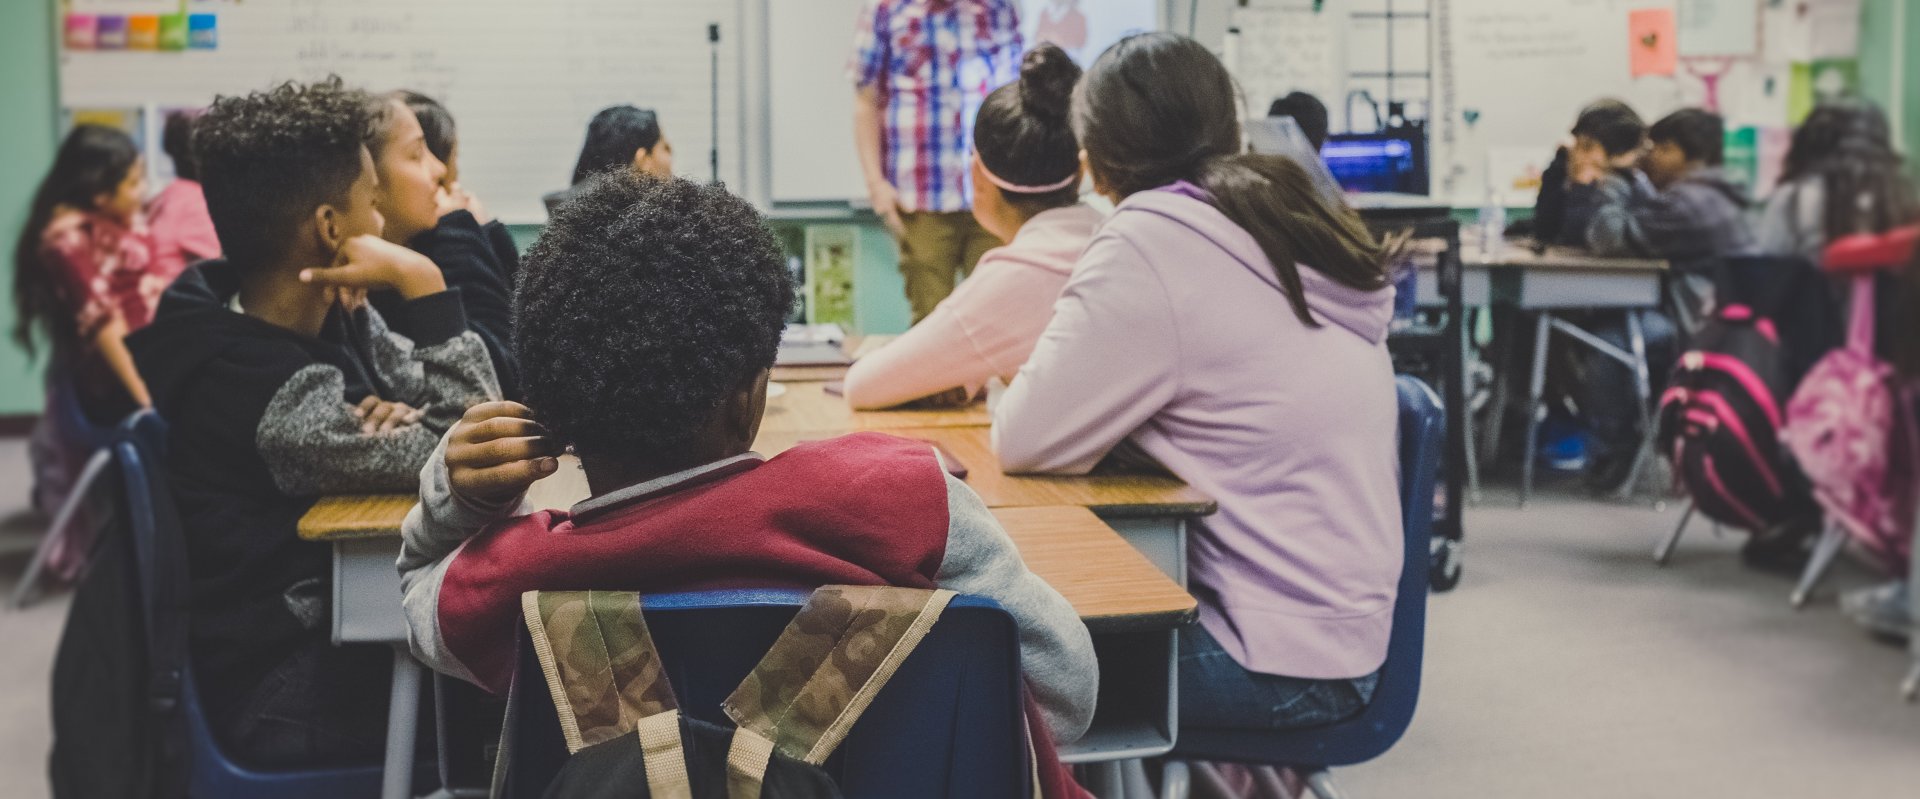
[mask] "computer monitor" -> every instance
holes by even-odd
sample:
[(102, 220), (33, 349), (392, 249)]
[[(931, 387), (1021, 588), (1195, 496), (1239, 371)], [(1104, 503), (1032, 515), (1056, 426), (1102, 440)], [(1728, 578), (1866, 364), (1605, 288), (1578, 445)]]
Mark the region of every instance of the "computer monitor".
[(1418, 125), (1371, 133), (1330, 135), (1320, 154), (1339, 184), (1350, 192), (1385, 192), (1426, 195), (1429, 191), (1425, 131)]

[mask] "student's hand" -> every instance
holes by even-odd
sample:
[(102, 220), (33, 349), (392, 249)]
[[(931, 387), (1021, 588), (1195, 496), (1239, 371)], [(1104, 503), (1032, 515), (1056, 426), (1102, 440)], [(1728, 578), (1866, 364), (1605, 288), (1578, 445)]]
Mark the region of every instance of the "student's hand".
[(491, 221), (483, 203), (457, 183), (441, 187), (436, 194), (438, 216), (442, 217), (460, 210), (465, 210), (472, 214), (478, 223), (484, 225)]
[(897, 188), (884, 181), (873, 181), (868, 188), (870, 202), (872, 209), (889, 232), (898, 240), (904, 239), (906, 234)]
[(556, 471), (561, 448), (533, 418), (529, 407), (510, 401), (493, 401), (471, 407), (449, 434), (445, 457), (450, 487), (454, 494), (474, 502), (496, 505), (511, 501), (525, 493), (532, 484)]
[(374, 395), (370, 394), (357, 405), (354, 410), (356, 417), (361, 420), (361, 433), (366, 434), (390, 432), (401, 427), (418, 423), (423, 412), (404, 403), (385, 401)]
[(1575, 147), (1570, 151), (1568, 163), (1568, 178), (1571, 183), (1578, 185), (1588, 185), (1602, 180), (1611, 168), (1610, 159), (1605, 150), (1597, 141), (1583, 137), (1576, 141)]
[(410, 249), (370, 235), (361, 235), (348, 240), (341, 248), (334, 266), (323, 269), (305, 269), (300, 274), (300, 281), (339, 291), (343, 289), (364, 291), (395, 290), (407, 299), (415, 299), (446, 290), (444, 278), (437, 266), (425, 256)]

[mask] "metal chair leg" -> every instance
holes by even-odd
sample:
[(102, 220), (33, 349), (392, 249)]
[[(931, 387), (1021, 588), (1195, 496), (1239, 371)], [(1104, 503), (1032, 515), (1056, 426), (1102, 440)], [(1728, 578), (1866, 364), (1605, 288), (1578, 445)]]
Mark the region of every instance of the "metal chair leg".
[(1634, 362), (1630, 365), (1634, 377), (1638, 415), (1643, 433), (1641, 444), (1634, 454), (1632, 463), (1625, 479), (1615, 490), (1615, 499), (1624, 500), (1630, 499), (1651, 453), (1654, 427), (1650, 406), (1651, 400), (1651, 381), (1641, 311), (1629, 311), (1626, 316), (1629, 341), (1629, 351)]
[(40, 597), (39, 582), (53, 551), (63, 542), (94, 484), (112, 463), (112, 455), (110, 449), (102, 448), (91, 455), (37, 547), (33, 557), (8, 601), (13, 610), (24, 610)]
[(1920, 658), (1916, 658), (1916, 662), (1904, 680), (1902, 686), (1902, 695), (1907, 702), (1911, 703), (1920, 701)]
[(1339, 791), (1332, 778), (1330, 772), (1325, 769), (1318, 769), (1301, 774), (1311, 794), (1319, 799), (1344, 799), (1344, 795)]
[(1188, 799), (1191, 793), (1191, 777), (1188, 764), (1184, 761), (1170, 759), (1164, 761), (1161, 778), (1160, 799)]
[(1533, 485), (1539, 433), (1543, 408), (1542, 402), (1549, 340), (1552, 330), (1552, 313), (1543, 311), (1539, 314), (1536, 324), (1536, 335), (1529, 387), (1529, 401), (1527, 406), (1525, 447), (1523, 451), (1522, 478), (1519, 501), (1523, 508), (1529, 501)]
[(1815, 549), (1796, 587), (1790, 597), (1791, 606), (1797, 609), (1804, 607), (1818, 583), (1822, 580), (1839, 553), (1844, 547), (1847, 536), (1845, 530), (1836, 522), (1829, 520)]
[(1678, 523), (1669, 535), (1657, 546), (1654, 555), (1657, 566), (1665, 566), (1668, 562), (1671, 554), (1697, 510), (1697, 504), (1690, 502), (1686, 510)]

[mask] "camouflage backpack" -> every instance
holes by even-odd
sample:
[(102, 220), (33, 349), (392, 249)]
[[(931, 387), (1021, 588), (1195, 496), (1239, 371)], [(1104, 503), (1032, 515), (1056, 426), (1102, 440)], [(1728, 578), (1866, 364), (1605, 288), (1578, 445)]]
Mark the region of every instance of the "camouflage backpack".
[(726, 699), (721, 708), (737, 726), (732, 730), (682, 715), (642, 615), (639, 595), (631, 592), (528, 592), (522, 596), (523, 614), (571, 756), (545, 793), (551, 799), (817, 799), (839, 799), (843, 794), (821, 767), (893, 674), (928, 633), (954, 595), (952, 591), (830, 585), (816, 590), (744, 681)]

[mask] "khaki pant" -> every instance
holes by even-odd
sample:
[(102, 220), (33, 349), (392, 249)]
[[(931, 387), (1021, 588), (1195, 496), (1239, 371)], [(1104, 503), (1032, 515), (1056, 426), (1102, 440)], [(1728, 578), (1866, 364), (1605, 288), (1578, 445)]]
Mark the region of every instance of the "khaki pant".
[(912, 309), (912, 320), (916, 323), (929, 314), (937, 304), (952, 292), (959, 279), (967, 275), (985, 251), (1004, 244), (980, 226), (969, 211), (954, 212), (911, 212), (902, 214), (906, 235), (900, 240), (900, 269), (905, 281), (905, 291)]

